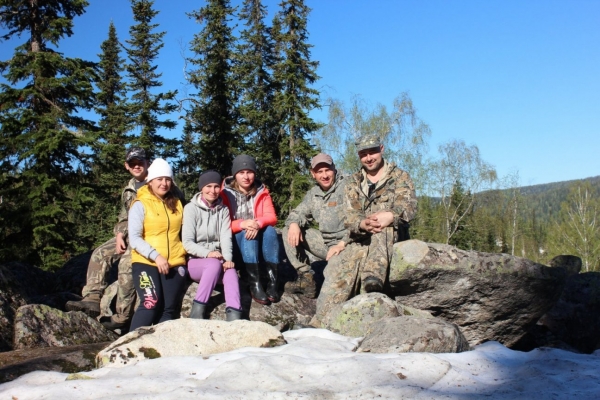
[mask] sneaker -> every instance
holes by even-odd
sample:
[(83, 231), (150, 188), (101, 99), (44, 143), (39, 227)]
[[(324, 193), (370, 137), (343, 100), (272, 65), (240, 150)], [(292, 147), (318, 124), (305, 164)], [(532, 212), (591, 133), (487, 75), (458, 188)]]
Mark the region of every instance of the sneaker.
[(369, 293), (374, 292), (382, 292), (383, 288), (383, 284), (381, 280), (380, 279), (376, 277), (370, 276), (365, 279), (364, 284), (364, 288), (365, 292)]
[(90, 295), (85, 297), (80, 301), (68, 301), (65, 306), (67, 311), (78, 311), (83, 312), (92, 318), (97, 318), (100, 314), (100, 300), (99, 296)]
[(287, 282), (285, 285), (285, 291), (291, 293), (297, 294), (301, 294), (308, 298), (316, 298), (316, 283), (314, 279), (314, 274), (311, 270), (306, 272), (299, 272), (298, 277), (295, 281), (291, 282)]

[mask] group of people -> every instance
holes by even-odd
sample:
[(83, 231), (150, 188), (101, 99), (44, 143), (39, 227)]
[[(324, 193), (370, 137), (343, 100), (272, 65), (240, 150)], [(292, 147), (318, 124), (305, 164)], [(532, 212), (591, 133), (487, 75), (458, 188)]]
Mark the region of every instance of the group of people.
[[(242, 318), (238, 272), (247, 285), (252, 298), (259, 304), (267, 305), (279, 301), (278, 272), (280, 248), (276, 229), (277, 217), (269, 191), (257, 177), (257, 167), (254, 158), (241, 154), (232, 161), (232, 175), (224, 179), (215, 171), (206, 171), (199, 176), (198, 191), (187, 204), (174, 182), (172, 169), (164, 159), (155, 159), (150, 166), (143, 148), (132, 147), (126, 153), (125, 168), (133, 175), (122, 195), (122, 209), (115, 227), (115, 237), (95, 250), (91, 258), (82, 300), (67, 302), (67, 310), (85, 312), (94, 317), (100, 316), (100, 301), (111, 265), (119, 260), (117, 300), (114, 315), (99, 318), (103, 326), (113, 330), (126, 328), (132, 315), (130, 330), (176, 318), (187, 277), (199, 283), (189, 318), (206, 318), (208, 301), (215, 286), (221, 281), (225, 291), (226, 319), (230, 321)], [(284, 289), (313, 298), (317, 296), (317, 287), (309, 256), (326, 261), (325, 280), (318, 296), (316, 314), (310, 325), (320, 327), (323, 318), (333, 307), (362, 292), (385, 291), (394, 243), (407, 238), (408, 224), (415, 215), (417, 203), (413, 183), (407, 172), (384, 160), (382, 144), (377, 136), (365, 135), (355, 143), (362, 167), (355, 175), (344, 177), (338, 173), (331, 156), (321, 153), (311, 160), (311, 172), (315, 185), (286, 219), (282, 235), (287, 258), (297, 272), (297, 280), (287, 283)], [(141, 302), (134, 313), (135, 293)]]

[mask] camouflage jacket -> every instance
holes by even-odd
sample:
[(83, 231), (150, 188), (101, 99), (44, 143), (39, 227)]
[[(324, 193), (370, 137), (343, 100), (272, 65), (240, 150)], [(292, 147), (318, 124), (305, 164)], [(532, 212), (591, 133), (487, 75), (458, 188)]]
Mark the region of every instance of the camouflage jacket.
[[(113, 230), (115, 236), (119, 233), (123, 234), (125, 241), (128, 236), (128, 215), (131, 204), (137, 198), (136, 179), (131, 177), (126, 187), (123, 190), (121, 196), (121, 210), (119, 213), (117, 223)], [(179, 188), (175, 185), (175, 193), (182, 203), (182, 208), (186, 203), (183, 194)], [(146, 184), (139, 186), (141, 187)]]
[(296, 223), (302, 228), (307, 228), (315, 221), (318, 225), (318, 230), (322, 233), (324, 241), (328, 246), (332, 246), (336, 244), (340, 241), (349, 242), (349, 234), (344, 225), (344, 189), (348, 180), (341, 175), (337, 174), (335, 181), (331, 188), (325, 192), (317, 184), (307, 192), (302, 201), (295, 209), (291, 211), (284, 224), (289, 227), (291, 223)]
[(417, 200), (414, 185), (408, 173), (399, 168), (393, 163), (385, 162), (384, 166), (385, 170), (370, 198), (366, 173), (363, 169), (351, 176), (345, 190), (346, 204), (346, 217), (345, 226), (350, 232), (351, 237), (358, 241), (369, 234), (360, 228), (360, 223), (366, 216), (379, 211), (391, 211), (394, 216), (393, 227), (397, 231), (413, 219), (417, 210)]

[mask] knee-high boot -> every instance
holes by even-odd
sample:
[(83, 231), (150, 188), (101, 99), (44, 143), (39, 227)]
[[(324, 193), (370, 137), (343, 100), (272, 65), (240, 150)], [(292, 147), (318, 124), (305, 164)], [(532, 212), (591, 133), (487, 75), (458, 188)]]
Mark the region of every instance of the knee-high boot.
[(247, 273), (247, 278), (249, 286), (250, 293), (253, 299), (260, 304), (266, 305), (269, 304), (269, 300), (263, 289), (262, 285), (260, 281), (260, 269), (258, 263), (246, 263), (245, 265)]
[(276, 303), (280, 301), (280, 297), (278, 291), (278, 264), (274, 263), (266, 262), (268, 276), (269, 278), (269, 282), (267, 286), (266, 294), (268, 298), (271, 302)]

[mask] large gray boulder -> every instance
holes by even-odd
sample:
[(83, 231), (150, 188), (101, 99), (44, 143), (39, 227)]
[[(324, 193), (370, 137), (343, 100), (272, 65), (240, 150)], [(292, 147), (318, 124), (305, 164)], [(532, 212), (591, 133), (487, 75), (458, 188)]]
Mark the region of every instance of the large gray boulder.
[(551, 268), (526, 259), (505, 254), (486, 253), (460, 250), (452, 246), (440, 244), (429, 244), (414, 239), (395, 244), (389, 279), (392, 293), (401, 304), (429, 311), (435, 316), (459, 326), (471, 346), (490, 340), (498, 341), (509, 347), (517, 342), (556, 302), (565, 284), (567, 273), (564, 268)]
[(15, 319), (14, 332), (14, 350), (43, 347), (58, 347), (112, 341), (119, 336), (104, 328), (100, 323), (81, 312), (65, 312), (42, 305), (27, 305), (19, 308)]
[[(600, 348), (600, 272), (588, 272), (569, 277), (565, 287), (558, 301), (538, 322), (538, 326), (544, 327), (551, 333), (550, 338), (565, 343), (584, 353), (591, 353)], [(549, 343), (542, 342), (537, 345), (548, 345)]]
[(134, 364), (141, 360), (172, 356), (204, 356), (212, 354), (225, 352), (244, 347), (275, 347), (286, 343), (283, 337), (279, 331), (266, 323), (241, 320), (229, 322), (212, 320), (204, 320), (183, 318), (164, 322), (151, 327), (143, 327), (131, 332), (120, 338), (99, 353), (97, 357), (97, 366), (101, 367), (110, 364), (114, 366), (122, 366)]
[(369, 333), (361, 343), (357, 351), (361, 352), (386, 353), (424, 352), (433, 353), (455, 353), (469, 350), (469, 345), (465, 337), (457, 326), (437, 318), (426, 318), (411, 316), (401, 316), (394, 318), (386, 318), (372, 325)]

